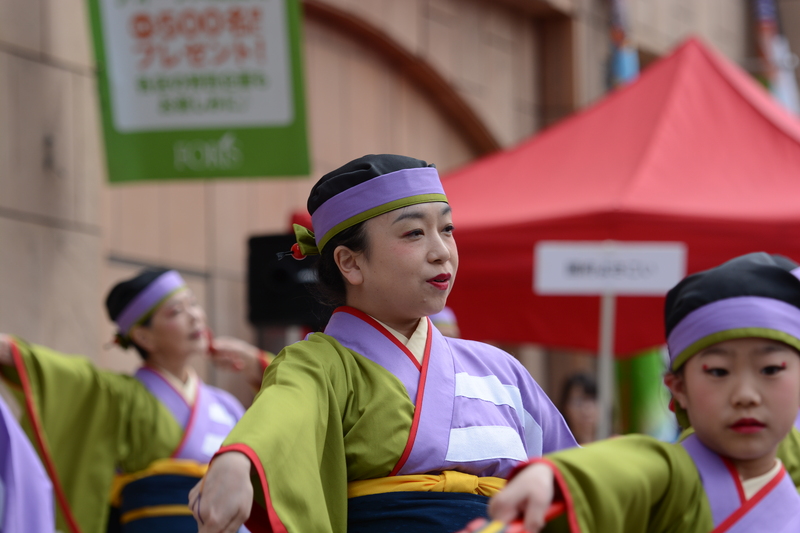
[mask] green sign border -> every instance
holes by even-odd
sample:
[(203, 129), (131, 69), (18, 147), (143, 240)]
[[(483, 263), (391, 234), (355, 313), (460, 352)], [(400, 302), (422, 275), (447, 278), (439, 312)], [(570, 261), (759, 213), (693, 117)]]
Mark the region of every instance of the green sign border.
[[(98, 84), (109, 181), (113, 183), (152, 180), (177, 180), (181, 179), (308, 176), (310, 170), (306, 124), (306, 113), (301, 46), (301, 10), (298, 0), (285, 0), (289, 37), (294, 109), (294, 123), (284, 127), (240, 127), (205, 129), (162, 130), (149, 132), (120, 133), (114, 127), (109, 78), (105, 54), (100, 0), (89, 0), (90, 21), (98, 73)], [(173, 144), (179, 140), (217, 142), (226, 132), (233, 132), (244, 158), (243, 164), (233, 169), (191, 170), (178, 171), (174, 166)]]

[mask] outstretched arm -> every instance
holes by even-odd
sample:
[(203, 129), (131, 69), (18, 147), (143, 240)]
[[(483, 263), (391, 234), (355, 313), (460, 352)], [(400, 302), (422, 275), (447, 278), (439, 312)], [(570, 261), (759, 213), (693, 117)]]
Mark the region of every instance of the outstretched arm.
[[(0, 374), (19, 390), (26, 420), (24, 425), (29, 438), (36, 443), (46, 464), (58, 498), (58, 530), (100, 531), (106, 519), (105, 514), (97, 511), (106, 507), (114, 473), (117, 465), (130, 472), (142, 469), (155, 459), (168, 457), (181, 440), (182, 430), (169, 411), (134, 378), (99, 370), (85, 357), (66, 356), (45, 347), (33, 345), (3, 334), (0, 341)], [(69, 502), (78, 502), (73, 508)]]
[(241, 372), (245, 378), (254, 388), (259, 389), (261, 386), (264, 370), (275, 356), (238, 338), (222, 336), (213, 338), (210, 343), (211, 360), (215, 366)]
[(213, 460), (206, 475), (192, 490), (189, 495), (189, 505), (197, 521), (200, 533), (235, 533), (249, 517), (253, 500), (253, 489), (250, 477), (251, 463), (249, 458), (240, 452), (230, 451), (219, 455)]
[(554, 517), (544, 530), (592, 533), (604, 532), (633, 533), (671, 531), (687, 529), (709, 531), (714, 528), (703, 487), (692, 459), (681, 445), (663, 443), (646, 436), (632, 435), (597, 442), (586, 447), (564, 450), (536, 460), (513, 476), (506, 487), (490, 503), (489, 514), (502, 522), (522, 515), (526, 530), (537, 533), (544, 524), (544, 503), (554, 499), (563, 506), (563, 517)]
[(554, 475), (550, 467), (542, 463), (535, 463), (523, 469), (509, 482), (507, 486), (490, 500), (489, 507), (489, 514), (493, 519), (505, 522), (510, 522), (520, 517), (523, 519), (525, 530), (531, 533), (537, 533), (546, 525), (545, 516), (553, 500), (554, 492)]

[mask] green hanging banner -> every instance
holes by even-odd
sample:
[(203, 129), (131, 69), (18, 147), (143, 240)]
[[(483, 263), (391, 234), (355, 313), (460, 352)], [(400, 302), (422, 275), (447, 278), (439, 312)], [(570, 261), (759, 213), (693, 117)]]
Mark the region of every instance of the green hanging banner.
[(89, 0), (109, 176), (111, 183), (147, 180), (308, 175), (309, 164), (301, 56), (299, 0)]

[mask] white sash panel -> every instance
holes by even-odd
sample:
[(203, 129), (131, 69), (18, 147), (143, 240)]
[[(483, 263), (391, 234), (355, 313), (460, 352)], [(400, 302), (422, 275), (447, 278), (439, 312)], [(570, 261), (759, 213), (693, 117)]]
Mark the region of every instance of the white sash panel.
[(473, 426), (462, 428), (455, 428), (450, 430), (450, 438), (445, 460), (457, 463), (479, 461), (490, 459), (502, 458), (525, 461), (528, 457), (519, 435), (513, 428), (505, 426)]
[(465, 372), (460, 372), (455, 375), (455, 395), (462, 397), (490, 402), (496, 405), (506, 405), (514, 409), (523, 426), (527, 447), (527, 453), (526, 460), (529, 456), (540, 455), (542, 448), (542, 429), (530, 413), (524, 409), (521, 393), (518, 387), (501, 383), (497, 376), (493, 375), (483, 376), (472, 376)]

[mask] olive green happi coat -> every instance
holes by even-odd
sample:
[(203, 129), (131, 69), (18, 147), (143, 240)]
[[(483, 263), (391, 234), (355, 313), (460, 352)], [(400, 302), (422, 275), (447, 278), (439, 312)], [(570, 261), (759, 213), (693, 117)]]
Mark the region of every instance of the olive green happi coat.
[[(347, 529), (347, 485), (349, 481), (378, 478), (389, 475), (402, 454), (409, 436), (414, 413), (414, 407), (403, 384), (390, 372), (363, 356), (344, 347), (332, 337), (317, 332), (304, 342), (296, 343), (284, 349), (267, 369), (261, 391), (252, 405), (224, 442), (222, 450), (248, 448), (252, 460), (259, 462), (265, 474), (271, 504), (281, 524), (291, 533), (345, 533)], [(254, 484), (257, 502), (264, 508), (263, 488), (256, 478)]]
[[(154, 460), (169, 457), (181, 440), (182, 430), (168, 410), (138, 381), (130, 376), (99, 370), (86, 358), (65, 356), (47, 348), (27, 344), (17, 340), (24, 368), (0, 367), (3, 375), (16, 390), (18, 399), (23, 406), (27, 402), (18, 386), (22, 371), (28, 377), (32, 395), (27, 400), (34, 408), (44, 434), (43, 438), (52, 458), (58, 478), (81, 533), (102, 533), (106, 531), (110, 489), (117, 467), (124, 472), (134, 472), (145, 468)], [(41, 455), (26, 408), (20, 423)], [(71, 532), (61, 508), (57, 504), (57, 529), (63, 532)]]

